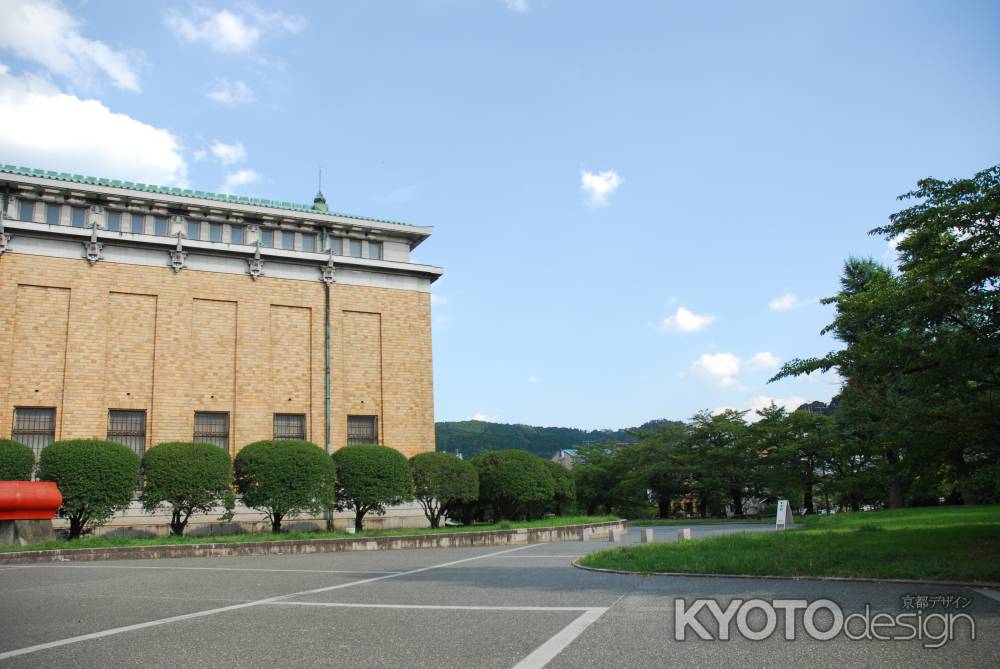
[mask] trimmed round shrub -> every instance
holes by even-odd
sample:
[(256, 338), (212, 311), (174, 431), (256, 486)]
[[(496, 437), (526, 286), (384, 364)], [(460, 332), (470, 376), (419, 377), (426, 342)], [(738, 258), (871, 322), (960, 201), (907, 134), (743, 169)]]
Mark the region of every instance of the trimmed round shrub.
[(56, 482), (63, 499), (60, 514), (70, 520), (70, 539), (80, 538), (81, 534), (105, 523), (115, 512), (127, 508), (139, 482), (139, 458), (130, 448), (115, 442), (93, 439), (56, 441), (41, 451), (38, 468), (38, 480)]
[(423, 508), (432, 528), (438, 528), (442, 517), (458, 509), (459, 505), (477, 500), (479, 492), (479, 481), (477, 469), (469, 462), (463, 460), (450, 453), (440, 452), (419, 453), (409, 459), (414, 487), (414, 495)]
[(282, 520), (288, 516), (308, 511), (318, 513), (333, 506), (336, 482), (335, 464), (322, 448), (310, 442), (299, 440), (266, 440), (251, 443), (239, 451), (234, 460), (234, 481), (245, 504), (266, 514), (271, 522), (273, 533), (280, 533)]
[(486, 451), (479, 454), (472, 461), (479, 473), (480, 487), (480, 501), (492, 508), (494, 521), (502, 520), (532, 519), (540, 517), (554, 498), (555, 482), (543, 459), (529, 452), (520, 450), (504, 450), (494, 452)]
[(338, 449), (332, 456), (336, 463), (338, 475), (337, 508), (341, 510), (354, 510), (356, 531), (362, 531), (364, 516), (370, 512), (380, 515), (384, 515), (386, 507), (414, 499), (413, 481), (409, 462), (400, 452), (388, 447), (376, 445), (352, 445)]
[(173, 535), (182, 536), (192, 514), (197, 512), (206, 513), (219, 504), (231, 507), (232, 464), (228, 452), (213, 444), (185, 442), (167, 442), (156, 445), (144, 454), (141, 464), (144, 486), (140, 500), (146, 512), (154, 512), (164, 503), (170, 504), (172, 513), (170, 527)]
[(573, 476), (567, 468), (553, 460), (544, 460), (544, 463), (554, 480), (554, 493), (551, 508), (552, 513), (558, 516), (562, 515), (574, 507), (576, 500), (576, 485)]
[(4, 439), (0, 439), (0, 481), (30, 480), (32, 471), (34, 467), (34, 454), (31, 448), (19, 442)]

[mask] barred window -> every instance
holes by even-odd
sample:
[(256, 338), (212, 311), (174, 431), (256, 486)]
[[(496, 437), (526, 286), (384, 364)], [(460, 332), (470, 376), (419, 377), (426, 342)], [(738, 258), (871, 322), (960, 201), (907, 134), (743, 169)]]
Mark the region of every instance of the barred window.
[(35, 207), (34, 202), (30, 201), (21, 200), (19, 204), (19, 216), (20, 220), (29, 222), (33, 221), (34, 215), (34, 209)]
[(332, 249), (334, 254), (339, 255), (343, 255), (343, 240), (339, 238), (329, 238), (329, 248)]
[(222, 224), (216, 223), (211, 223), (209, 227), (210, 227), (210, 241), (215, 242), (221, 242), (223, 229)]
[(231, 240), (230, 240), (232, 244), (244, 244), (244, 228), (241, 226), (231, 226)]
[(302, 234), (302, 250), (306, 252), (315, 252), (315, 235), (311, 234)]
[(349, 240), (350, 256), (360, 258), (362, 255), (362, 244), (361, 240), (353, 239)]
[(306, 439), (305, 414), (274, 414), (274, 439)]
[(127, 446), (140, 456), (144, 453), (146, 444), (146, 412), (142, 410), (109, 410), (109, 417), (107, 439)]
[(377, 423), (377, 416), (348, 416), (348, 437), (347, 441), (348, 445), (359, 444), (378, 444)]
[(41, 450), (53, 442), (55, 438), (55, 408), (34, 408), (16, 407), (14, 411), (14, 424), (11, 436), (12, 440), (26, 445), (34, 450), (36, 461), (40, 455)]
[(59, 225), (60, 223), (61, 205), (53, 204), (46, 204), (46, 223), (49, 225)]
[(71, 210), (71, 222), (72, 226), (82, 228), (85, 226), (86, 212), (86, 208), (74, 207)]
[(229, 447), (229, 414), (225, 412), (194, 412), (194, 429), (193, 440), (197, 442), (212, 444), (228, 451)]
[(160, 216), (156, 216), (154, 219), (154, 228), (156, 236), (167, 236), (168, 232), (168, 221), (166, 217)]
[(117, 212), (109, 212), (107, 218), (107, 229), (111, 231), (119, 231), (121, 227), (121, 213)]
[(196, 240), (200, 239), (201, 233), (201, 226), (199, 222), (187, 222), (187, 238)]
[(131, 213), (131, 233), (143, 234), (145, 230), (145, 214)]
[(382, 260), (382, 242), (369, 242), (369, 258)]
[(282, 248), (286, 250), (294, 250), (295, 246), (295, 233), (287, 230), (281, 233), (282, 243)]
[(260, 242), (261, 246), (268, 247), (274, 247), (274, 231), (269, 229), (262, 229), (261, 232)]

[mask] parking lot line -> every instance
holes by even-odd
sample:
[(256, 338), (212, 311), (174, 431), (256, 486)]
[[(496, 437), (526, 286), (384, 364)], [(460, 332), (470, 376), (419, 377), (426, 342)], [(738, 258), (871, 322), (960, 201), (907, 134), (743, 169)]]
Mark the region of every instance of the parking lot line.
[(545, 666), (568, 646), (607, 611), (608, 607), (589, 609), (544, 643), (517, 664), (513, 669), (540, 669)]
[(257, 606), (296, 597), (320, 593), (434, 570), (530, 548), (532, 543), (483, 555), (471, 557), (407, 571), (392, 573), (355, 581), (236, 604), (129, 625), (44, 643), (0, 653), (0, 660), (3, 660), (63, 646), (149, 628)]

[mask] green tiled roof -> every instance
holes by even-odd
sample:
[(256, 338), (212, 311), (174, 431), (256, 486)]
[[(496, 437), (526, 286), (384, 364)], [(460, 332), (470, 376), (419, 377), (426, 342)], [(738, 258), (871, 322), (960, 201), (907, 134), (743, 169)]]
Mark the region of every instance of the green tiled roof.
[(284, 201), (278, 201), (172, 187), (95, 177), (16, 166), (3, 163), (0, 167), (0, 173), (51, 179), (75, 183), (120, 188), (142, 192), (212, 200), (226, 203), (265, 207), (309, 214), (311, 216), (331, 216), (383, 223), (412, 226), (402, 222), (353, 215), (329, 211), (318, 211), (310, 205)]

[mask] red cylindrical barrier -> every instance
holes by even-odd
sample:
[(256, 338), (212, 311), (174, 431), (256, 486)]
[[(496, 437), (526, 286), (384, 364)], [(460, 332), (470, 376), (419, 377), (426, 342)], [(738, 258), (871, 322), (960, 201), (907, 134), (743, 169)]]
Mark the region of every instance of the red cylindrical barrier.
[(62, 502), (62, 496), (55, 482), (19, 481), (0, 481), (0, 520), (16, 520), (53, 519)]

